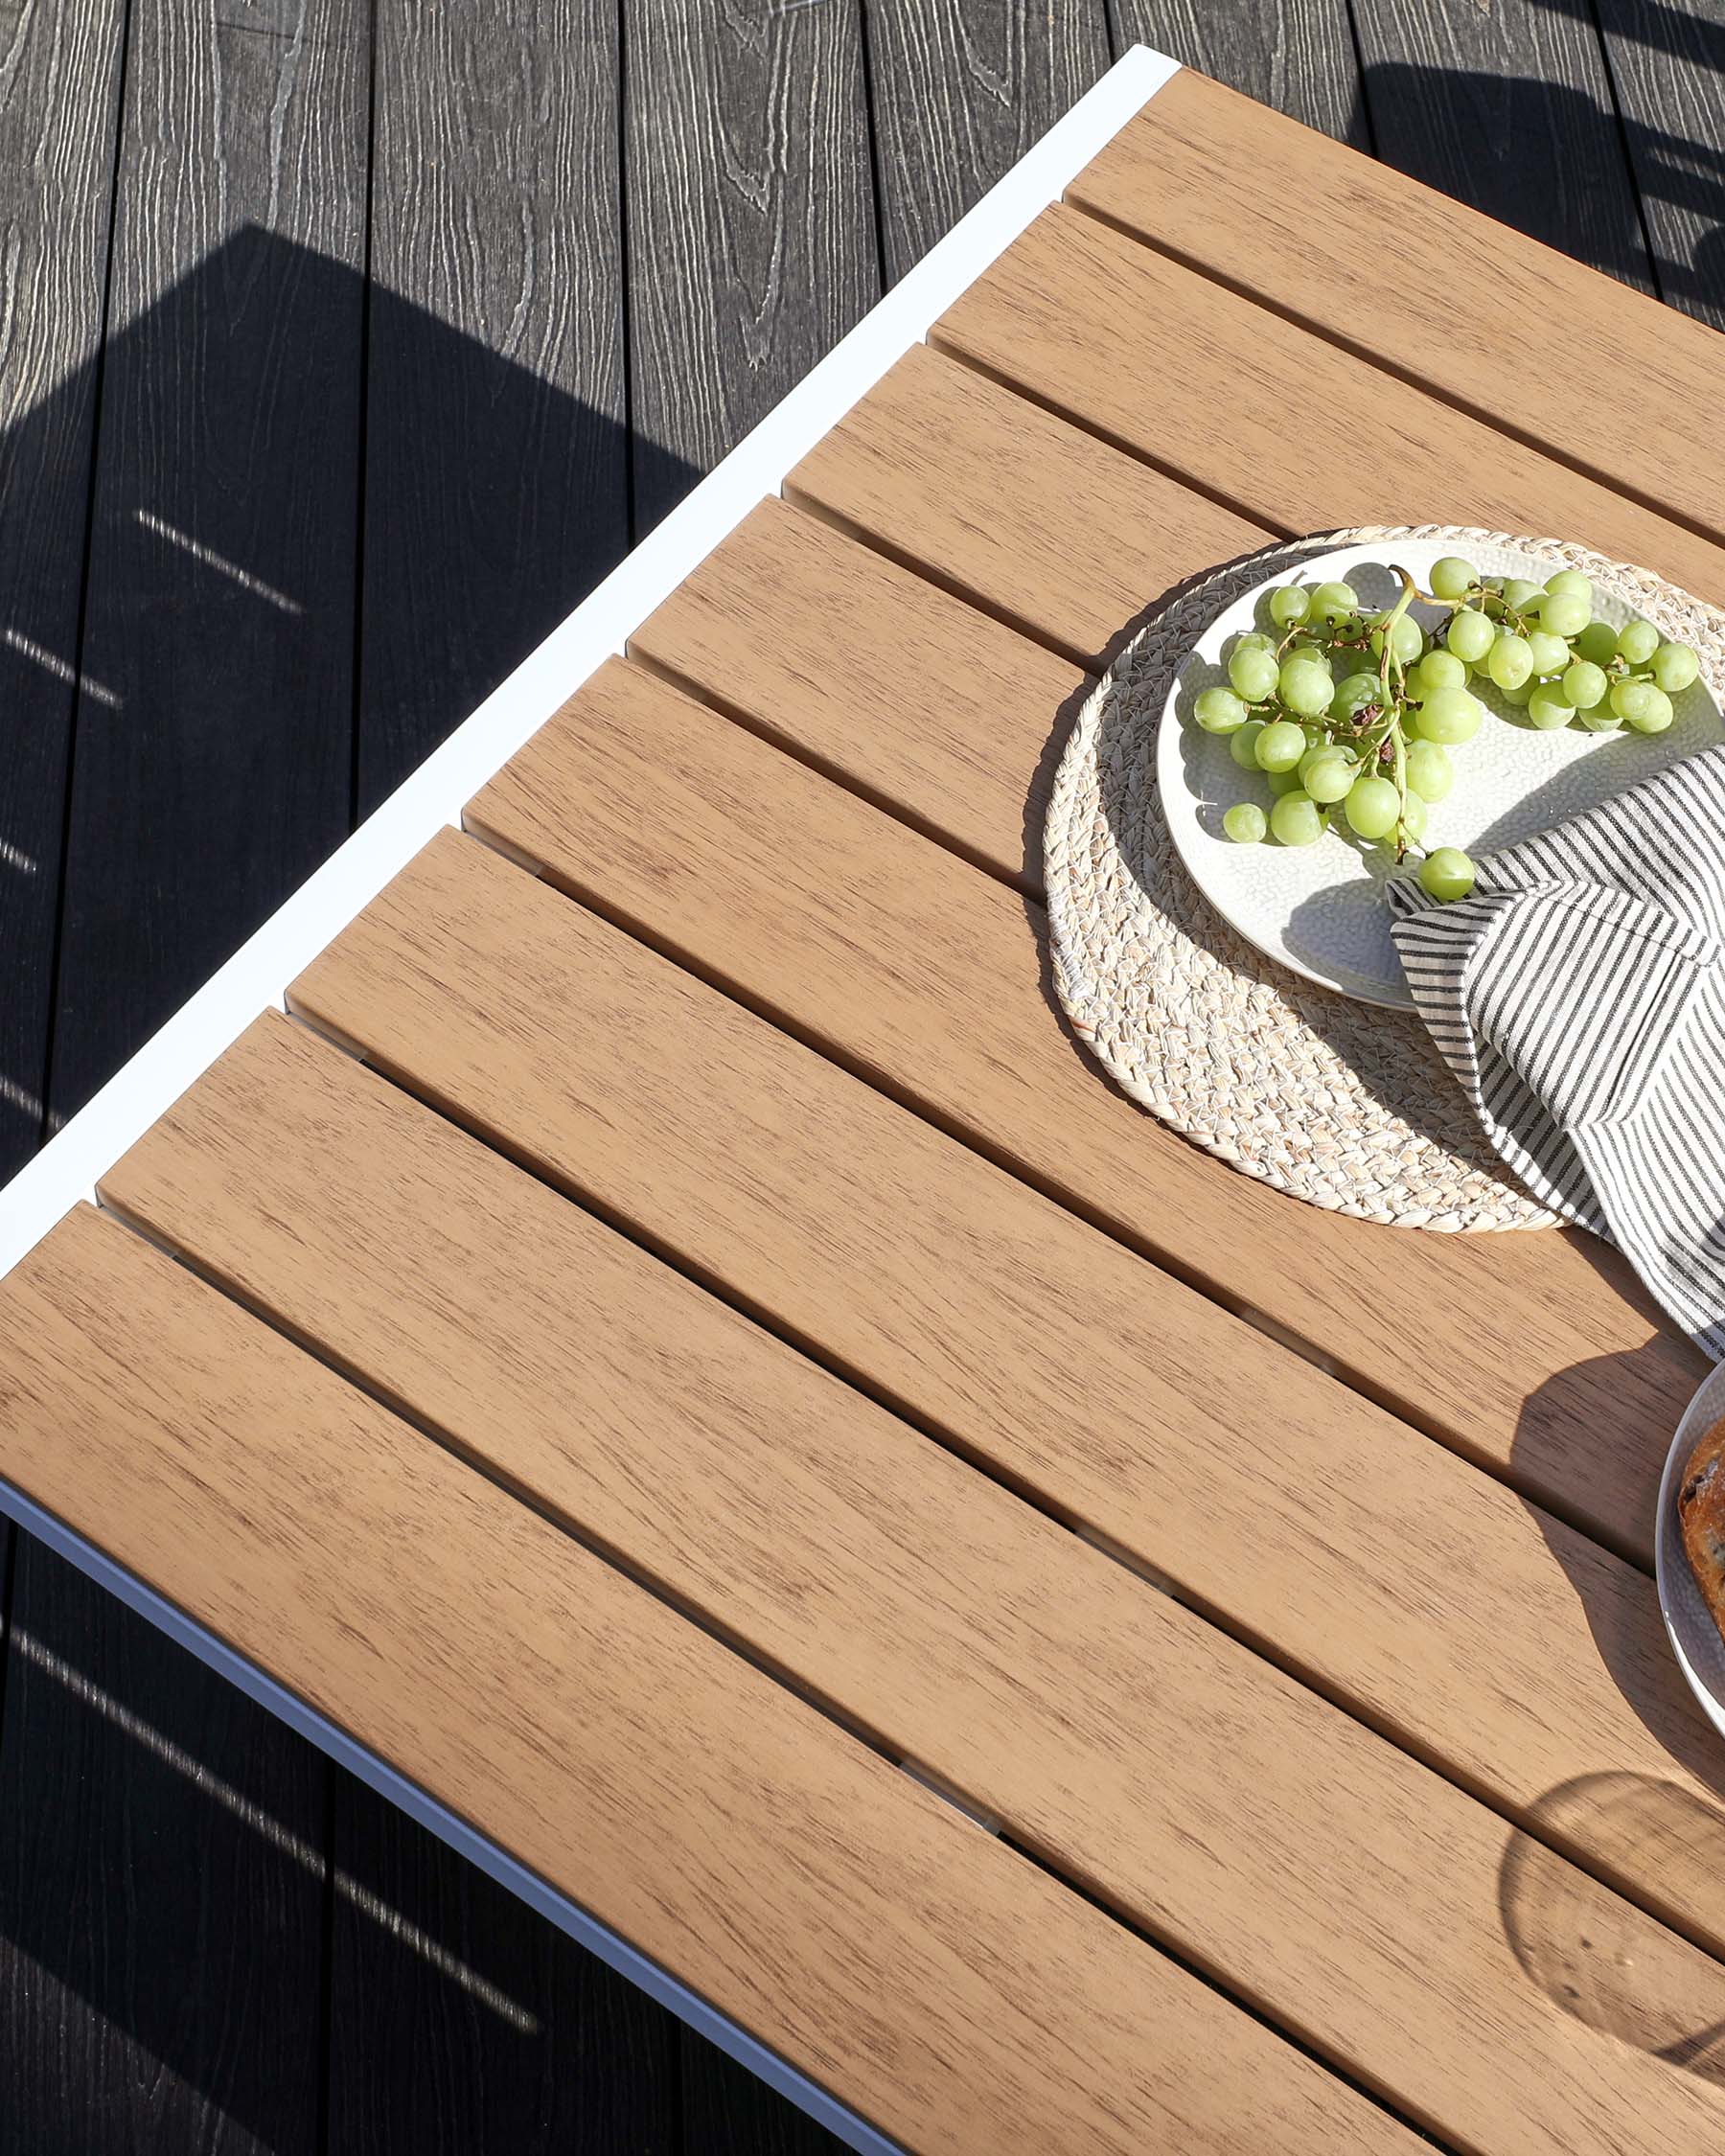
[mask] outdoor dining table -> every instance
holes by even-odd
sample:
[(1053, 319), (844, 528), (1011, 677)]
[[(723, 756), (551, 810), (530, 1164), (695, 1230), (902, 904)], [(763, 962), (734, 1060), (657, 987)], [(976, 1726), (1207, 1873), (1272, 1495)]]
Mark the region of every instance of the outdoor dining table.
[(1147, 606), (1186, 578), (1294, 534), (1420, 519), (1572, 538), (1725, 599), (1725, 460), (1715, 333), (1142, 49), (1108, 75), (49, 1146), (0, 1199), (0, 1503), (865, 2150), (1710, 2150), (1725, 2144), (1725, 1758), (1668, 1650), (1651, 1571), (1656, 1490), (1672, 1429), (1706, 1367), (1604, 1245), (1565, 1231), (1448, 1235), (1376, 1227), (1298, 1204), (1196, 1149), (1115, 1090), (1064, 1026), (1048, 986), (1039, 836), (1046, 785), (1072, 716)]

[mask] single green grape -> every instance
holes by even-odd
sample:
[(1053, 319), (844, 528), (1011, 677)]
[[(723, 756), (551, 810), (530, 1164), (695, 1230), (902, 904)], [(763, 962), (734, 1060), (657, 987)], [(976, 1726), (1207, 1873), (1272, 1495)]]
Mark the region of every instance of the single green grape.
[(1530, 722), (1539, 730), (1554, 730), (1568, 725), (1576, 715), (1576, 708), (1559, 682), (1544, 682), (1535, 688), (1526, 708)]
[(1194, 701), (1193, 714), (1200, 727), (1213, 734), (1231, 734), (1244, 723), (1248, 715), (1246, 703), (1231, 690), (1218, 685), (1202, 690)]
[(1453, 902), (1465, 898), (1473, 888), (1475, 878), (1474, 864), (1464, 852), (1456, 847), (1441, 847), (1425, 857), (1418, 871), (1420, 884), (1429, 897), (1441, 902)]
[(1272, 772), (1290, 769), (1297, 766), (1305, 752), (1308, 745), (1303, 730), (1289, 720), (1278, 720), (1269, 723), (1255, 741), (1256, 761), (1262, 769)]
[(1273, 653), (1276, 647), (1275, 638), (1260, 631), (1253, 630), (1240, 632), (1230, 641), (1230, 654), (1248, 649), (1259, 649)]
[(1358, 595), (1352, 586), (1344, 582), (1332, 581), (1320, 584), (1310, 594), (1310, 617), (1325, 622), (1337, 620), (1355, 611), (1359, 605)]
[(1496, 632), (1484, 613), (1463, 607), (1451, 617), (1445, 639), (1449, 651), (1466, 665), (1484, 657), (1491, 647)]
[(1604, 700), (1609, 685), (1606, 675), (1598, 665), (1587, 660), (1576, 658), (1566, 670), (1561, 678), (1561, 687), (1570, 703), (1582, 712), (1590, 711)]
[(1525, 709), (1530, 700), (1532, 695), (1540, 684), (1535, 677), (1530, 677), (1516, 689), (1500, 692), (1503, 701), (1514, 709)]
[(1400, 813), (1400, 799), (1395, 787), (1389, 779), (1368, 774), (1356, 780), (1346, 798), (1344, 812), (1350, 828), (1362, 838), (1375, 840), (1386, 837), (1392, 829)]
[(1532, 675), (1532, 653), (1526, 639), (1514, 633), (1500, 633), (1491, 646), (1487, 657), (1487, 667), (1491, 678), (1501, 689), (1517, 688)]
[(1598, 732), (1615, 732), (1621, 730), (1622, 722), (1619, 715), (1612, 710), (1607, 701), (1578, 714), (1581, 725), (1588, 730)]
[(1427, 802), (1415, 790), (1410, 789), (1404, 802), (1400, 819), (1402, 835), (1410, 841), (1416, 843), (1422, 839), (1427, 826)]
[(1236, 764), (1250, 770), (1260, 769), (1256, 758), (1256, 742), (1265, 729), (1266, 722), (1259, 720), (1248, 720), (1231, 737), (1230, 744), (1230, 752)]
[(1642, 684), (1647, 691), (1646, 699), (1639, 701), (1635, 713), (1625, 715), (1626, 722), (1638, 732), (1652, 734), (1663, 732), (1672, 724), (1674, 714), (1669, 695), (1651, 682)]
[(1651, 660), (1661, 641), (1658, 631), (1649, 623), (1643, 620), (1633, 620), (1619, 632), (1616, 641), (1616, 653), (1634, 666), (1645, 665)]
[(1311, 609), (1311, 598), (1308, 592), (1294, 584), (1277, 588), (1272, 593), (1269, 602), (1269, 609), (1272, 620), (1285, 629), (1306, 621)]
[(1503, 585), (1502, 596), (1506, 607), (1518, 615), (1525, 615), (1534, 601), (1542, 597), (1544, 588), (1536, 583), (1523, 579), (1506, 579)]
[(1276, 694), (1278, 683), (1280, 669), (1273, 652), (1254, 646), (1235, 650), (1228, 664), (1229, 678), (1237, 696), (1251, 702), (1261, 702)]
[(1591, 608), (1593, 590), (1591, 580), (1583, 573), (1573, 569), (1564, 569), (1556, 572), (1547, 579), (1544, 587), (1548, 594), (1576, 596), (1587, 601)]
[(1405, 612), (1392, 617), (1387, 611), (1374, 617), (1368, 645), (1374, 654), (1381, 655), (1387, 633), (1394, 655), (1406, 668), (1419, 659), (1425, 648), (1424, 631), (1411, 614)]
[(1332, 663), (1329, 653), (1322, 645), (1302, 639), (1294, 644), (1285, 655), (1284, 662), (1295, 659), (1304, 660), (1322, 665), (1326, 671), (1330, 670)]
[(1324, 814), (1319, 805), (1304, 791), (1297, 789), (1284, 794), (1274, 802), (1270, 816), (1270, 829), (1278, 842), (1286, 846), (1297, 847), (1312, 844), (1322, 836), (1325, 826)]
[(1283, 663), (1279, 673), (1279, 693), (1281, 700), (1290, 712), (1300, 717), (1315, 717), (1326, 711), (1334, 691), (1328, 671), (1307, 659), (1291, 657)]
[(1328, 806), (1346, 797), (1358, 774), (1356, 763), (1340, 749), (1331, 747), (1315, 750), (1301, 763), (1300, 775), (1304, 791), (1317, 802)]
[(1422, 739), (1444, 745), (1458, 745), (1472, 739), (1479, 729), (1484, 708), (1467, 690), (1460, 688), (1443, 688), (1429, 694), (1419, 709), (1416, 727)]
[(1475, 566), (1463, 558), (1451, 556), (1440, 558), (1433, 563), (1430, 573), (1430, 590), (1435, 598), (1445, 601), (1461, 599), (1479, 579)]
[(1590, 624), (1592, 617), (1591, 598), (1567, 589), (1549, 590), (1539, 607), (1539, 625), (1552, 635), (1567, 639), (1576, 636)]
[(1300, 780), (1298, 766), (1267, 773), (1270, 791), (1273, 796), (1278, 798), (1291, 791), (1300, 789)]
[(1668, 694), (1677, 694), (1693, 683), (1699, 673), (1699, 661), (1696, 653), (1688, 646), (1668, 642), (1657, 649), (1651, 662), (1654, 679), (1661, 690)]
[(1446, 749), (1438, 743), (1421, 738), (1409, 743), (1405, 757), (1406, 782), (1428, 803), (1441, 802), (1449, 794), (1454, 783), (1453, 765)]
[(1545, 629), (1537, 629), (1530, 631), (1528, 639), (1534, 675), (1542, 678), (1560, 674), (1571, 662), (1571, 653), (1564, 638)]
[(1441, 688), (1464, 686), (1467, 675), (1466, 665), (1446, 648), (1435, 647), (1423, 656), (1414, 672), (1414, 680), (1422, 696)]
[(1223, 816), (1223, 826), (1228, 837), (1237, 843), (1248, 844), (1259, 842), (1265, 837), (1268, 822), (1264, 810), (1254, 802), (1240, 802), (1230, 807)]
[(1329, 719), (1338, 722), (1349, 721), (1368, 705), (1378, 701), (1384, 692), (1378, 675), (1361, 672), (1347, 676), (1336, 688), (1328, 706)]
[(1575, 640), (1576, 656), (1604, 669), (1617, 653), (1617, 631), (1610, 623), (1596, 619), (1587, 626)]
[(1639, 716), (1656, 709), (1650, 699), (1661, 693), (1656, 684), (1644, 678), (1633, 677), (1615, 682), (1610, 691), (1610, 707), (1620, 718), (1633, 723)]

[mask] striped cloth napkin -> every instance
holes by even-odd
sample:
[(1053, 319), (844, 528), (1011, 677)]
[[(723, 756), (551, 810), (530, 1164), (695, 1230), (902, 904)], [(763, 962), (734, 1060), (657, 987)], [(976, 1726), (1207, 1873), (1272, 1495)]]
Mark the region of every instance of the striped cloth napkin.
[(1562, 825), (1481, 860), (1468, 900), (1436, 905), (1412, 879), (1392, 882), (1392, 931), (1418, 1010), (1501, 1156), (1544, 1204), (1618, 1244), (1659, 1301), (1714, 1360), (1725, 1358), (1725, 746), (1681, 762)]

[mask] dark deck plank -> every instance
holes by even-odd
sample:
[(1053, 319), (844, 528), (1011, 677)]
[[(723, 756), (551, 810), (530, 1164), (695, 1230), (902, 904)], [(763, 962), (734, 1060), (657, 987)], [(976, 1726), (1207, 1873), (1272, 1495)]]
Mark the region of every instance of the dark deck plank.
[[(245, 20), (207, 0), (132, 8), (116, 195), (109, 337), (103, 373), (55, 1023), (46, 1090), (52, 1116), (68, 1115), (340, 838), (348, 825), (367, 49), (363, 0), (276, 0)], [(5, 2055), (22, 2062), (0, 2097), (19, 2122), (0, 2143), (27, 2149), (315, 2149), (319, 2128), (325, 1767), (309, 1748), (26, 1539), (21, 1541), (0, 1768), (5, 1779)], [(33, 1640), (65, 1662), (62, 1679), (31, 1659)]]
[(67, 1116), (312, 869), (347, 830), (353, 708), (353, 614), (367, 56), (364, 0), (272, 0), (249, 22), (209, 0), (168, 0), (134, 10), (116, 214), (111, 337), (104, 374), (72, 799), (50, 1111)]
[(27, 1538), (21, 1538), (0, 1757), (0, 2146), (23, 2156), (116, 2156), (123, 2152), (311, 2156), (318, 2150), (325, 1765), (317, 1754), (232, 1687), (216, 1682), (162, 1635)]
[(866, 0), (873, 125), (886, 281), (895, 283), (1040, 137), (1108, 67), (1110, 51), (1104, 0), (1066, 0), (1053, 10), (1036, 0)]
[(1171, 56), (1296, 119), (1364, 149), (1370, 148), (1359, 89), (1359, 74), (1346, 0), (1108, 0), (1117, 49), (1138, 41)]
[[(1650, 264), (1599, 41), (1586, 0), (1574, 9), (1536, 0), (1355, 0), (1365, 95), (1376, 145), (1383, 159), (1424, 182), (1639, 288), (1651, 289)], [(1513, 312), (1516, 294), (1458, 292), (1436, 298)], [(1536, 333), (1561, 336), (1560, 324)]]
[[(1662, 299), (1725, 330), (1725, 7), (1717, 0), (1691, 0), (1680, 7), (1654, 0), (1605, 0), (1600, 12), (1610, 73), (1652, 250), (1654, 278)], [(1568, 11), (1587, 15), (1591, 0), (1554, 0)]]
[(35, 1150), (43, 1133), (55, 932), (95, 423), (98, 359), (103, 331), (125, 11), (124, 0), (94, 0), (80, 7), (0, 7), (0, 915), (6, 972), (0, 986), (0, 1184)]
[(841, 2156), (844, 2145), (686, 2026), (680, 2030), (682, 2156)]
[(337, 1778), (334, 1839), (329, 2156), (676, 2156), (678, 2151), (676, 2026), (670, 2014), (357, 1782)]
[(665, 457), (703, 473), (791, 389), (879, 296), (880, 279), (860, 16), (855, 4), (722, 9), (711, 0), (625, 0), (625, 135), (636, 536), (655, 525), (678, 497)]
[(615, 0), (511, 0), (479, 10), (378, 0), (357, 807), (366, 814), (580, 601), (629, 547), (618, 123), (618, 62)]

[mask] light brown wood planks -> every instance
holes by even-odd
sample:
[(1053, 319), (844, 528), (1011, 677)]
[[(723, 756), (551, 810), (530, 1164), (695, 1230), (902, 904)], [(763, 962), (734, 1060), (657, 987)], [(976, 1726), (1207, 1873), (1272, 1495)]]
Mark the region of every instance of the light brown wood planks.
[(1068, 2136), (1122, 2153), (1160, 2144), (1230, 2152), (1256, 2131), (1301, 2150), (1406, 2145), (1394, 2122), (690, 1624), (121, 1227), (80, 1210), (0, 1288), (7, 1349), (0, 1374), (5, 1472), (191, 1614), (881, 2125), (919, 2150), (1042, 2155)]
[[(1300, 533), (1357, 525), (1447, 522), (1578, 540), (1618, 559), (1642, 563), (1717, 602), (1725, 595), (1725, 556), (1715, 544), (1500, 432), (1077, 210), (1060, 205), (1045, 213), (936, 323), (930, 339), (1194, 485), (1220, 494), (1244, 516)], [(1714, 335), (1661, 310), (1659, 318), (1696, 337)]]
[[(1530, 1986), (1498, 1911), (1505, 1867), (1539, 1866), (1578, 1922), (1633, 1952), (1641, 2000), (1674, 2038), (1725, 2019), (1725, 1971), (1539, 1851), (1511, 1847), (1497, 1818), (538, 1183), (326, 1045), (270, 1017), (201, 1082), (104, 1183), (150, 1229), (525, 1492), (1007, 1824), (1012, 1834), (1424, 2119), (1504, 2149), (1584, 2146), (1650, 2102), (1669, 2135), (1725, 2097), (1641, 2053), (1601, 2054), (1592, 2032)], [(661, 1016), (649, 990), (623, 1022), (649, 1039), (685, 1027), (718, 1088), (733, 1070), (725, 1038), (692, 1027), (671, 969), (647, 961), (679, 1007)], [(562, 995), (511, 1009), (565, 1052), (618, 1029)], [(932, 1277), (931, 1250), (869, 1220), (875, 1265), (911, 1282)], [(998, 1262), (985, 1219), (947, 1255), (954, 1302)], [(387, 1003), (424, 1000), (426, 1025), (445, 1023), (448, 998), (404, 957)], [(506, 908), (518, 886), (573, 912), (511, 868), (451, 839)], [(1498, 2091), (1513, 2061), (1550, 2092), (1504, 2128)], [(610, 1109), (619, 1148), (643, 1143), (623, 1121), (630, 1079), (619, 1069)], [(1014, 1383), (1005, 1299), (995, 1310), (1000, 1378)], [(1146, 1415), (1168, 1413), (1159, 1370), (1145, 1361)], [(1144, 1324), (1168, 1334), (1181, 1319), (1145, 1297)], [(544, 949), (515, 923), (522, 975)], [(725, 1169), (752, 1181), (763, 1163), (737, 1156)], [(444, 926), (433, 912), (421, 951), (428, 961)], [(1266, 1513), (1267, 1567), (1285, 1564)]]
[[(352, 1040), (402, 1082), (956, 1442), (1003, 1479), (1124, 1548), (1400, 1742), (1538, 1825), (1554, 1792), (1609, 1777), (1637, 1781), (1647, 1800), (1636, 1815), (1571, 1808), (1552, 1831), (1649, 1905), (1725, 1948), (1725, 1897), (1714, 1860), (1725, 1838), (1707, 1732), (1665, 1646), (1652, 1582), (1444, 1452), (564, 900), (452, 837), (435, 845), (294, 989), (295, 1006)], [(108, 1181), (108, 1192), (257, 1295), (246, 1260), (243, 1158), (221, 1201), (197, 1192), (188, 1139), (176, 1119)], [(357, 1358), (343, 1291), (333, 1281), (320, 1299), (319, 1336)], [(305, 1205), (277, 1190), (265, 1214), (297, 1219)], [(1650, 1806), (1683, 1822), (1683, 1832), (1647, 1832)], [(1221, 1471), (1236, 1456), (1275, 1467)]]
[(1163, 476), (929, 346), (916, 346), (799, 464), (785, 482), (786, 497), (831, 515), (877, 546), (1090, 667), (1113, 654), (1148, 602), (1195, 569), (1256, 550), (1276, 535)]
[[(1207, 1159), (1114, 1091), (1063, 1033), (1043, 984), (1042, 913), (714, 718), (673, 703), (664, 686), (614, 664), (588, 685), (554, 731), (568, 775), (546, 802), (533, 800), (534, 752), (518, 767), (523, 777), (479, 796), (469, 819), (540, 860), (583, 899), (662, 943), (1229, 1302), (1264, 1311), (1370, 1389), (1528, 1492), (1650, 1564), (1652, 1507), (1670, 1431), (1706, 1366), (1696, 1351), (1662, 1328), (1616, 1253), (1572, 1235), (1447, 1238), (1385, 1230), (1296, 1205)], [(738, 637), (702, 659), (737, 698), (798, 722), (794, 677), (779, 674), (771, 649)], [(1445, 1353), (1435, 1357), (1408, 1327), (1361, 1334), (1356, 1281), (1373, 1274), (1447, 1324)], [(893, 717), (885, 703), (859, 735), (860, 752)], [(943, 784), (933, 768), (920, 806), (937, 815)], [(726, 554), (706, 564), (715, 594)]]
[(1177, 76), (1072, 184), (1070, 196), (1411, 378), (1712, 533), (1725, 532), (1725, 452), (1715, 422), (1722, 359), (1715, 333), (1371, 161), (1328, 142), (1199, 75)]

